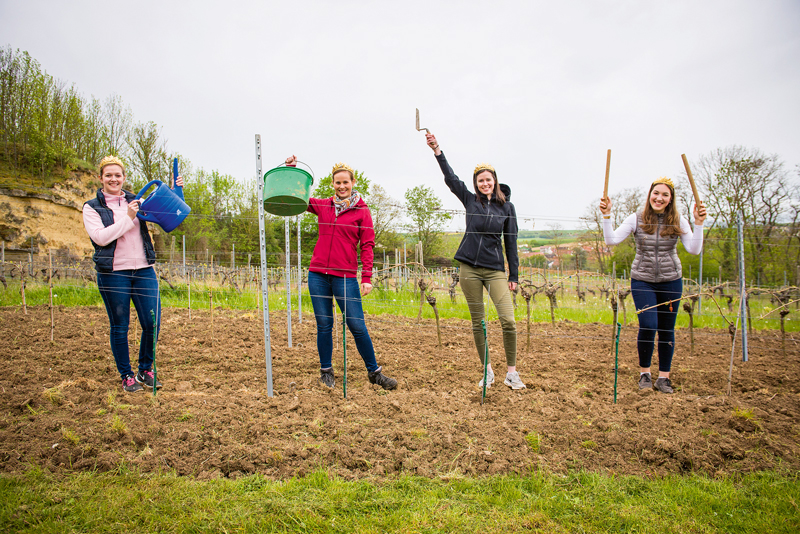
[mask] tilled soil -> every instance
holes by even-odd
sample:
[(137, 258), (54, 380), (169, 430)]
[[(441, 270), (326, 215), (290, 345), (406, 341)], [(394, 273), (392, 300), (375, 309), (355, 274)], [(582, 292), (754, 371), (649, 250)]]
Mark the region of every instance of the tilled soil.
[[(503, 385), (500, 325), (490, 324), (489, 338), (499, 374), (483, 405), (477, 383), (482, 373), (467, 320), (442, 321), (444, 346), (438, 348), (435, 323), (385, 315), (367, 318), (380, 365), (400, 384), (390, 393), (370, 384), (352, 340), (348, 339), (348, 397), (343, 399), (341, 331), (334, 354), (337, 385), (332, 391), (319, 384), (314, 316), (293, 325), (293, 348), (287, 348), (285, 312), (271, 316), (274, 398), (267, 395), (262, 322), (257, 312), (221, 310), (193, 312), (190, 322), (187, 310), (165, 309), (157, 356), (158, 376), (165, 386), (155, 398), (151, 392), (123, 393), (108, 344), (108, 320), (103, 308), (57, 308), (54, 341), (50, 342), (50, 316), (48, 308), (0, 309), (0, 472), (17, 473), (36, 465), (56, 473), (133, 467), (145, 472), (171, 471), (200, 479), (256, 473), (282, 479), (326, 468), (345, 478), (373, 477), (408, 472), (431, 477), (581, 469), (606, 473), (649, 475), (699, 471), (714, 475), (772, 469), (799, 469), (800, 406), (797, 341), (790, 339), (783, 357), (779, 335), (771, 331), (750, 339), (750, 361), (743, 364), (737, 350), (730, 397), (727, 393), (731, 345), (726, 331), (696, 330), (697, 347), (691, 356), (687, 330), (679, 331), (672, 377), (675, 395), (637, 390), (636, 327), (623, 329), (620, 347), (618, 402), (614, 403), (614, 361), (610, 325), (537, 324), (532, 327), (532, 350), (526, 353), (523, 323), (517, 368), (529, 388), (515, 392)], [(135, 368), (137, 343), (131, 343)]]

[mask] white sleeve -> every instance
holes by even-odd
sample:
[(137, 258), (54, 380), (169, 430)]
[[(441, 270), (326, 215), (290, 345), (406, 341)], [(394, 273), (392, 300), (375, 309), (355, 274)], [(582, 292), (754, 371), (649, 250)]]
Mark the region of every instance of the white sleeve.
[(680, 219), (681, 235), (681, 240), (686, 251), (691, 254), (696, 255), (700, 254), (703, 244), (703, 225), (695, 225), (693, 233), (689, 223), (685, 218), (681, 217)]
[(611, 220), (604, 218), (602, 222), (603, 226), (603, 231), (605, 243), (610, 246), (619, 244), (626, 239), (629, 235), (635, 231), (636, 227), (636, 214), (634, 213), (625, 219), (617, 230), (613, 230)]

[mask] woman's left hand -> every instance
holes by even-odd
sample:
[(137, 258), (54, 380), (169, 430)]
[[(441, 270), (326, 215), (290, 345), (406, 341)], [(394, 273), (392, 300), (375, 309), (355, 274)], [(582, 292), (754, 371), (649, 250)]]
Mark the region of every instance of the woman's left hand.
[(510, 281), (508, 282), (509, 290), (513, 292), (514, 291), (517, 289), (517, 282), (510, 282)]
[(372, 284), (368, 283), (362, 283), (361, 286), (361, 292), (362, 296), (367, 296), (371, 291), (373, 287)]
[(698, 206), (698, 203), (694, 207), (693, 212), (695, 219), (695, 225), (703, 225), (704, 221), (707, 216), (707, 212), (705, 207), (701, 201)]
[(180, 175), (175, 178), (174, 185), (177, 187), (182, 187), (184, 186), (184, 182), (182, 176)]

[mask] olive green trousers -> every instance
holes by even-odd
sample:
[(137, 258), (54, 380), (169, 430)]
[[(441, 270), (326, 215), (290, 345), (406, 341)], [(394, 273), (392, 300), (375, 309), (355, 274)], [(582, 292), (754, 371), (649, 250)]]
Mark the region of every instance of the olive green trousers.
[(483, 363), (486, 348), (481, 321), (486, 318), (483, 296), (483, 288), (487, 289), (490, 297), (496, 308), (502, 328), (506, 362), (508, 366), (516, 366), (517, 339), (516, 326), (511, 295), (509, 290), (507, 277), (505, 272), (487, 268), (475, 267), (461, 262), (459, 275), (461, 287), (467, 302), (471, 318), (474, 340), (481, 363)]

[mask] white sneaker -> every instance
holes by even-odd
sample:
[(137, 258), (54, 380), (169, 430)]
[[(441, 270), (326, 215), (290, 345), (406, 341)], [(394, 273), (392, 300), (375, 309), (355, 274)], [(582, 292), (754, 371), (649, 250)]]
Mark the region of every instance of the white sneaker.
[(507, 373), (504, 384), (510, 387), (514, 390), (525, 389), (526, 385), (522, 382), (519, 376), (519, 373), (515, 371)]
[[(494, 374), (492, 370), (488, 370), (487, 373), (487, 390), (494, 382), (494, 378), (495, 380)], [(483, 379), (481, 379), (478, 385), (481, 389), (483, 386)]]

